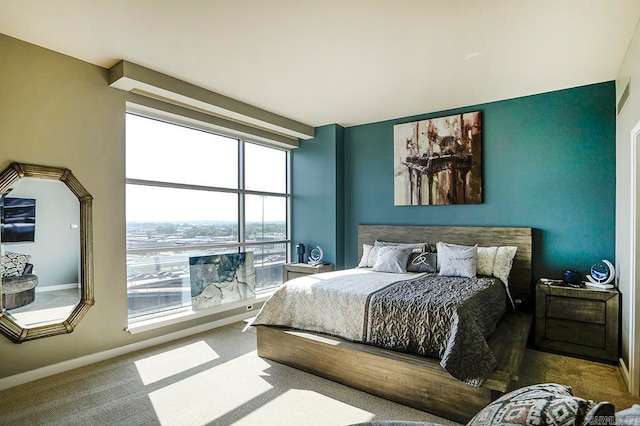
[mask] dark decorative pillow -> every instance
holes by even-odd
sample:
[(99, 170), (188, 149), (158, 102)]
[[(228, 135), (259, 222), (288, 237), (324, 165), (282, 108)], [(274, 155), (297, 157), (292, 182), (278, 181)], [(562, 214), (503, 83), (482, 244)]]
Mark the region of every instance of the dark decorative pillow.
[(2, 257), (0, 263), (1, 267), (2, 277), (14, 277), (22, 275), (25, 269), (26, 265), (32, 256), (23, 254), (10, 252), (6, 252)]
[(491, 403), (478, 413), (466, 426), (508, 425), (567, 426), (582, 426), (596, 424), (615, 424), (613, 405), (607, 402), (598, 403), (573, 396), (571, 387), (552, 383), (529, 386), (510, 392)]
[(437, 254), (430, 252), (423, 252), (421, 253), (412, 253), (410, 257), (406, 268), (407, 272), (422, 272), (437, 273)]

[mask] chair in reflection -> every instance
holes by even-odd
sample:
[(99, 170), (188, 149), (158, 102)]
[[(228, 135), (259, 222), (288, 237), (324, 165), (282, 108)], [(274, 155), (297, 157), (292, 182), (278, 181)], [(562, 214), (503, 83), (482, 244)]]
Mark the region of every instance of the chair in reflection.
[(35, 289), (38, 284), (38, 277), (32, 273), (33, 265), (29, 263), (27, 263), (22, 274), (18, 276), (3, 277), (2, 290), (2, 306), (6, 309), (12, 309), (27, 305), (35, 300)]

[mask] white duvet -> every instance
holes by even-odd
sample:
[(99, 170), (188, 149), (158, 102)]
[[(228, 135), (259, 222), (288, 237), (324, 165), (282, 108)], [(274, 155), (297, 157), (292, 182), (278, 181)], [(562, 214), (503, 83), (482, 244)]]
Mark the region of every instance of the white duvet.
[(365, 330), (364, 320), (367, 298), (371, 293), (397, 282), (418, 277), (423, 274), (410, 273), (400, 274), (377, 272), (367, 269), (349, 269), (345, 270), (304, 276), (286, 283), (275, 292), (265, 303), (251, 325), (277, 325), (337, 335), (353, 341), (362, 341)]

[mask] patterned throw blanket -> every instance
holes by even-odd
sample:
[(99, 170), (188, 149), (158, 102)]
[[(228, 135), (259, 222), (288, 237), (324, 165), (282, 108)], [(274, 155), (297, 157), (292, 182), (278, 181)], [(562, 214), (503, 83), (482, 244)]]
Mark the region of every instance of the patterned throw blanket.
[(269, 325), (284, 326), (338, 336), (352, 341), (440, 359), (440, 365), (454, 377), (473, 386), (480, 386), (495, 368), (496, 361), (486, 341), (506, 309), (506, 293), (503, 285), (498, 279), (483, 277), (472, 278), (442, 277), (435, 274), (394, 274), (375, 272), (364, 269), (352, 269), (302, 277), (288, 282), (275, 292), (265, 304), (251, 325)]

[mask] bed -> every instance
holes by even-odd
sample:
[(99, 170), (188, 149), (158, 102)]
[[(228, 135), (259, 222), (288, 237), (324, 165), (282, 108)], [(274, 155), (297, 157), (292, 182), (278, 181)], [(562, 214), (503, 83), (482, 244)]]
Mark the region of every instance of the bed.
[[(430, 358), (429, 343), (424, 350), (411, 349), (426, 356), (414, 354), (404, 348), (383, 344), (379, 347), (361, 343), (361, 336), (367, 336), (375, 330), (368, 317), (364, 323), (357, 317), (350, 316), (351, 310), (373, 312), (373, 301), (379, 294), (408, 292), (410, 298), (414, 287), (427, 285), (433, 274), (418, 274), (400, 279), (383, 277), (397, 274), (374, 273), (368, 276), (360, 270), (315, 275), (314, 280), (332, 279), (329, 293), (335, 292), (353, 279), (355, 290), (347, 301), (337, 302), (319, 293), (312, 279), (298, 279), (298, 293), (312, 294), (312, 302), (308, 307), (296, 299), (270, 301), (272, 307), (288, 303), (290, 310), (285, 312), (287, 318), (298, 310), (306, 320), (302, 326), (295, 320), (274, 324), (290, 324), (291, 327), (257, 325), (258, 354), (262, 357), (283, 363), (374, 394), (460, 422), (466, 422), (483, 407), (508, 389), (516, 379), (530, 330), (531, 318), (528, 314), (512, 310), (502, 317), (502, 312), (480, 334), (494, 333), (486, 340), (481, 336), (482, 342), (486, 347), (480, 355), (472, 355), (474, 362), (467, 362), (467, 367), (478, 364), (480, 373), (465, 371), (465, 362), (445, 362), (445, 358)], [(463, 245), (496, 246), (518, 246), (509, 278), (509, 287), (515, 299), (522, 300), (531, 290), (531, 228), (390, 226), (361, 225), (358, 229), (359, 259), (364, 244), (372, 244), (376, 240), (434, 244), (439, 241)], [(495, 280), (481, 278), (478, 285), (495, 300), (506, 306), (503, 286), (495, 286)], [(313, 302), (331, 306), (331, 314), (319, 315), (329, 318), (335, 329), (312, 326), (323, 319), (313, 317)], [(472, 340), (465, 333), (457, 345), (440, 352), (455, 361)], [(444, 313), (444, 318), (453, 318), (457, 328), (465, 330), (465, 309), (453, 307), (453, 311)], [(374, 287), (375, 297), (358, 290), (357, 277), (370, 280), (368, 287)], [(412, 322), (409, 331), (427, 317), (403, 317)], [(384, 318), (372, 321), (381, 328), (388, 328)], [(404, 332), (386, 339), (396, 342)], [(257, 323), (266, 322), (261, 311)], [(382, 306), (389, 306), (390, 301), (382, 298)], [(452, 283), (456, 294), (463, 291)], [(376, 333), (377, 337), (385, 340), (384, 333)], [(488, 305), (485, 300), (476, 306)]]

